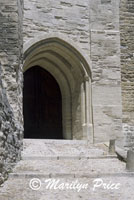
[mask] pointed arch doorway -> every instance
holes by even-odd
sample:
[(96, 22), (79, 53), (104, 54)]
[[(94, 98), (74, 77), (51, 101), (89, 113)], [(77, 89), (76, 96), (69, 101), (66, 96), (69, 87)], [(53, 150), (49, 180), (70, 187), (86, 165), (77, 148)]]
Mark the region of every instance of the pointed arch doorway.
[(25, 45), (24, 50), (24, 64), (23, 68), (24, 74), (28, 70), (34, 66), (39, 66), (48, 71), (54, 78), (58, 84), (61, 92), (62, 100), (62, 115), (63, 139), (74, 140), (87, 140), (93, 143), (93, 126), (92, 117), (91, 84), (91, 76), (90, 61), (83, 51), (75, 44), (70, 39), (58, 34), (51, 35), (39, 36), (31, 40)]
[(27, 70), (24, 74), (24, 80), (23, 99), (23, 103), (24, 125), (24, 137), (27, 138), (58, 139), (63, 139), (62, 128), (62, 99), (60, 89), (58, 84), (54, 77), (46, 70), (42, 68), (39, 66), (34, 66)]

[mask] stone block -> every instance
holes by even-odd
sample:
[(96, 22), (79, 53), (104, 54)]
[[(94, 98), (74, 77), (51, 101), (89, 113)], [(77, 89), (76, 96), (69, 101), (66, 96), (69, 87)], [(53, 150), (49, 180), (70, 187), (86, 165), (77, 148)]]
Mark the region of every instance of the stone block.
[(133, 150), (129, 150), (127, 153), (127, 159), (126, 170), (129, 171), (134, 172), (134, 151)]
[(111, 154), (115, 154), (115, 140), (113, 139), (114, 140), (110, 140), (109, 143), (109, 153)]

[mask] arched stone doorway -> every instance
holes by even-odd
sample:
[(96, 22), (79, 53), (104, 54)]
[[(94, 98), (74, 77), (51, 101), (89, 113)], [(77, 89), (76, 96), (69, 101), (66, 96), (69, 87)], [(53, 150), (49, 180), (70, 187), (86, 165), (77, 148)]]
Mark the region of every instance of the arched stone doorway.
[(39, 66), (34, 66), (26, 71), (24, 74), (23, 100), (23, 104), (24, 124), (24, 137), (27, 138), (33, 138), (54, 139), (63, 139), (62, 128), (62, 99), (60, 89), (57, 82), (56, 81), (52, 75), (47, 71)]
[(93, 141), (92, 111), (91, 92), (91, 77), (90, 62), (88, 58), (84, 54), (79, 47), (73, 43), (73, 41), (67, 38), (65, 38), (58, 34), (53, 35), (44, 37), (38, 37), (28, 42), (24, 47), (24, 72), (32, 67), (37, 65), (43, 68), (49, 72), (53, 76), (57, 82), (60, 88), (62, 99), (62, 115), (63, 139), (84, 139), (89, 140), (91, 144)]

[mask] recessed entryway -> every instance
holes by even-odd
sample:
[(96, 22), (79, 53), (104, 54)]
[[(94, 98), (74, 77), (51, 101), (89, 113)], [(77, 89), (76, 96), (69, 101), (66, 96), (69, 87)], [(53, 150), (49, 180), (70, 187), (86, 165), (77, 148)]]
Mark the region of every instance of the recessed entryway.
[(23, 98), (23, 102), (24, 124), (24, 137), (27, 138), (34, 138), (55, 139), (63, 139), (62, 126), (62, 99), (60, 89), (58, 84), (54, 77), (46, 70), (42, 68), (39, 66), (34, 66), (27, 70), (24, 74), (24, 81)]
[[(57, 130), (62, 128), (59, 134), (49, 137), (43, 135), (42, 138), (57, 139), (55, 138), (61, 139), (61, 138), (70, 140), (74, 139), (81, 140), (90, 140), (91, 144), (93, 141), (92, 115), (91, 100), (91, 71), (89, 66), (90, 62), (87, 58), (85, 58), (84, 54), (79, 47), (75, 48), (75, 44), (67, 38), (61, 38), (57, 37), (37, 38), (33, 41), (29, 42), (26, 46), (24, 56), (24, 60), (25, 60), (23, 69), (24, 73), (24, 81), (25, 83), (25, 76), (30, 70), (31, 72), (34, 65), (48, 72), (50, 76), (52, 76), (55, 81), (54, 87), (47, 86), (44, 91), (58, 91), (62, 92), (60, 93), (61, 98), (58, 97), (60, 104), (56, 104), (53, 109), (56, 111), (55, 116), (57, 117), (57, 121), (53, 123), (59, 124), (59, 118), (61, 122), (58, 126)], [(26, 130), (29, 125), (26, 126), (27, 121), (24, 112), (24, 123), (25, 121), (24, 130), (26, 137), (26, 131), (28, 135), (29, 134)], [(30, 88), (35, 88), (32, 85), (33, 79), (26, 84), (24, 83), (24, 87), (28, 87), (25, 85), (31, 84)], [(55, 127), (49, 118), (48, 123)], [(24, 111), (27, 103), (23, 102), (24, 104)], [(51, 104), (48, 100), (48, 108)], [(56, 85), (59, 90), (55, 89)], [(52, 129), (51, 125), (49, 128)], [(29, 128), (30, 132), (32, 130)], [(44, 119), (41, 123), (43, 123)], [(39, 93), (39, 91), (36, 92)], [(24, 99), (25, 102), (25, 96)], [(32, 131), (35, 132), (35, 130)]]

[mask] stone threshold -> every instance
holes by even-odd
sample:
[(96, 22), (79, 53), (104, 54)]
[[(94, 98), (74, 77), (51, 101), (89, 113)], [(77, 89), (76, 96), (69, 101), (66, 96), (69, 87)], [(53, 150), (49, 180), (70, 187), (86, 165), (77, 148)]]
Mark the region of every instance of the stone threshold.
[(125, 172), (111, 173), (84, 173), (80, 174), (82, 173), (77, 174), (73, 173), (45, 173), (47, 174), (43, 173), (32, 173), (28, 172), (24, 173), (10, 173), (9, 178), (20, 178), (18, 179), (23, 178), (21, 179), (30, 178), (100, 178), (115, 177), (115, 178), (122, 177), (134, 177), (134, 172), (129, 172), (123, 171)]
[(83, 160), (87, 159), (85, 160), (96, 159), (113, 159), (117, 158), (117, 155), (116, 154), (114, 155), (98, 156), (24, 156), (22, 157), (22, 161), (25, 160), (59, 160), (70, 159), (81, 160), (85, 159)]
[(23, 139), (23, 143), (28, 143), (26, 142), (31, 143), (35, 143), (33, 142), (38, 143), (53, 144), (75, 144), (73, 145), (77, 144), (81, 144), (86, 145), (90, 144), (92, 146), (94, 145), (89, 143), (89, 141), (85, 140), (69, 140), (65, 139), (67, 140), (61, 139), (62, 140), (56, 139)]

